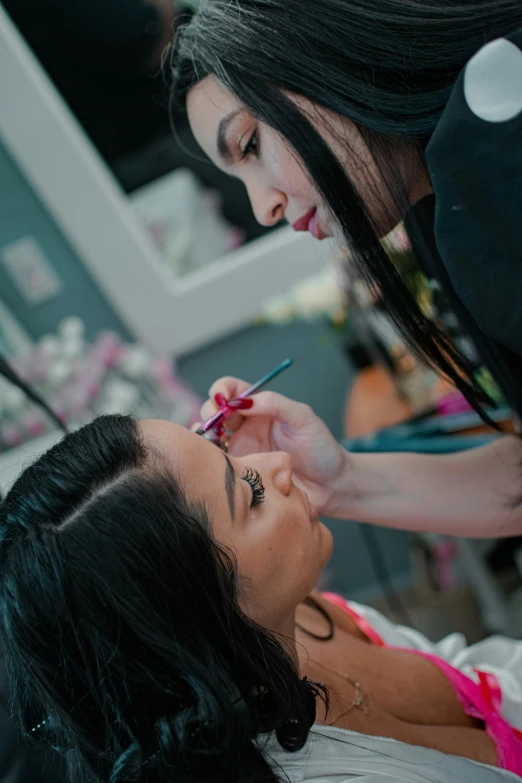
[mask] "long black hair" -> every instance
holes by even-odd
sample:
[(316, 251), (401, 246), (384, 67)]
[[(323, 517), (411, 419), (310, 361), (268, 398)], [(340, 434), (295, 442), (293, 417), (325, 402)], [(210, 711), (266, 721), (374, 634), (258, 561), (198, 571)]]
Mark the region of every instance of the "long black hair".
[[(238, 0), (203, 0), (199, 13), (178, 32), (170, 57), (174, 104), (182, 104), (190, 88), (209, 74), (215, 75), (253, 115), (279, 132), (296, 152), (342, 230), (359, 271), (365, 280), (378, 285), (384, 306), (412, 350), (434, 368), (451, 378), (477, 411), (483, 413), (487, 399), (476, 380), (473, 366), (454, 344), (444, 325), (423, 315), (406, 282), (385, 253), (366, 204), (334, 154), (305, 113), (287, 95), (297, 94), (356, 123), (396, 203), (391, 221), (405, 215), (411, 206), (403, 177), (395, 163), (398, 147), (411, 153), (411, 165), (425, 166), (424, 150), (445, 107), (459, 72), (485, 42), (510, 32), (522, 24), (522, 6), (518, 0)], [(407, 227), (418, 257), (426, 256), (424, 267), (432, 268), (432, 247), (413, 217)]]
[(22, 732), (67, 754), (72, 779), (117, 783), (121, 781), (242, 781), (275, 782), (278, 778), (260, 748), (263, 735), (274, 733), (283, 748), (293, 752), (304, 746), (315, 717), (316, 696), (324, 694), (321, 687), (300, 679), (294, 664), (277, 637), (252, 622), (238, 607), (239, 582), (234, 557), (213, 539), (206, 509), (190, 502), (173, 475), (162, 464), (161, 457), (146, 449), (135, 421), (128, 417), (106, 416), (70, 434), (23, 472), (0, 507), (0, 628), (13, 698), (13, 710)]

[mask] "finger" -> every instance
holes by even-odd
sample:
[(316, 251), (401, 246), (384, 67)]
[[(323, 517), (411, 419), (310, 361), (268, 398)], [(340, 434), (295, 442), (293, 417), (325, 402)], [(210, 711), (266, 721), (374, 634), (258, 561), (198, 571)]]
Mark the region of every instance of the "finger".
[(240, 412), (235, 412), (229, 416), (224, 419), (224, 425), (226, 429), (232, 433), (236, 432), (242, 424), (244, 420)]
[[(239, 412), (235, 412), (223, 420), (226, 428), (232, 432), (235, 432), (241, 425), (243, 420)], [(201, 413), (202, 422), (204, 422), (213, 416), (218, 410), (216, 406), (209, 401), (202, 406)]]
[(209, 391), (209, 399), (214, 400), (216, 394), (221, 393), (227, 400), (234, 399), (248, 389), (250, 384), (237, 378), (227, 376), (219, 379), (212, 385)]
[(208, 399), (203, 405), (200, 410), (201, 418), (203, 422), (210, 418), (212, 416), (218, 411), (218, 407), (212, 399)]
[(241, 411), (241, 417), (246, 418), (265, 416), (277, 420), (286, 425), (293, 430), (298, 430), (311, 423), (315, 416), (311, 408), (307, 405), (297, 402), (275, 392), (268, 391), (261, 392), (252, 396), (254, 403), (252, 408)]
[(197, 432), (197, 430), (201, 427), (202, 423), (203, 422), (197, 422), (193, 424), (192, 424), (190, 428), (190, 431), (193, 432)]
[[(203, 405), (200, 412), (203, 421), (208, 419), (216, 413), (219, 409), (215, 402), (215, 398), (216, 394), (220, 393), (228, 400), (233, 399), (249, 388), (249, 384), (233, 377), (222, 377), (215, 382), (211, 387), (209, 391), (209, 398)], [(232, 416), (232, 429), (237, 428), (241, 421), (241, 417)]]

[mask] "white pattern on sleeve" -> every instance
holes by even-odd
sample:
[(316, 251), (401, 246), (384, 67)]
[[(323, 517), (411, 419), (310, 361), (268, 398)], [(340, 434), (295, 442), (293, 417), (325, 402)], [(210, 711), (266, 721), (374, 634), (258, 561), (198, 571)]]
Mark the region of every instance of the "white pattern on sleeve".
[(464, 75), (464, 95), (469, 108), (479, 119), (494, 123), (506, 122), (516, 117), (522, 110), (522, 52), (515, 44), (505, 39), (498, 39), (485, 45), (467, 64)]

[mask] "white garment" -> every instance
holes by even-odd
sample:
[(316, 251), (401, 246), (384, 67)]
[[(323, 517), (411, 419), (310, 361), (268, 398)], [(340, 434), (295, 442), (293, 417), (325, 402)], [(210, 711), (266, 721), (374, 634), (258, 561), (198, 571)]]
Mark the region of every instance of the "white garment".
[(266, 753), (281, 781), (288, 780), (293, 783), (397, 783), (520, 783), (521, 778), (513, 773), (480, 763), (390, 739), (365, 735), (339, 728), (315, 725), (303, 750), (296, 753), (289, 753), (282, 750), (272, 736), (265, 747)]
[[(297, 753), (288, 753), (281, 748), (274, 736), (267, 737), (263, 746), (276, 774), (283, 780), (288, 779), (293, 783), (425, 783), (519, 783), (522, 779), (516, 774), (477, 762), (391, 739), (361, 734), (336, 727), (330, 727), (315, 724), (304, 748)], [(499, 636), (493, 636), (477, 644), (468, 646), (464, 636), (457, 632), (434, 644), (418, 631), (394, 624), (376, 610), (351, 602), (347, 603), (371, 625), (387, 645), (418, 650), (436, 655), (468, 675), (474, 677), (473, 667), (495, 674), (503, 691), (503, 716), (513, 725), (522, 729), (522, 642)]]

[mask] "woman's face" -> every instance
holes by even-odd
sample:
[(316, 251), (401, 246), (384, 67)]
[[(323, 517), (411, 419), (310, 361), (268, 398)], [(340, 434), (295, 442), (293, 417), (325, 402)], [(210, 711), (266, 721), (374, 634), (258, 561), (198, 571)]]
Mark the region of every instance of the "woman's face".
[[(187, 101), (188, 116), (193, 133), (200, 146), (215, 164), (225, 172), (240, 179), (245, 184), (257, 221), (265, 226), (272, 226), (285, 218), (296, 230), (308, 230), (318, 239), (334, 236), (341, 239), (339, 228), (321, 196), (311, 181), (302, 163), (281, 135), (272, 128), (256, 119), (242, 106), (234, 95), (214, 76), (207, 76), (190, 91)], [(364, 200), (380, 235), (385, 235), (402, 219), (374, 160), (355, 125), (348, 119), (318, 107), (303, 98), (292, 98), (329, 145)], [(425, 194), (425, 187), (419, 181), (419, 171), (409, 151), (397, 150), (398, 165), (412, 204)]]
[(318, 520), (316, 510), (311, 507), (307, 497), (292, 481), (292, 463), (289, 455), (282, 453), (257, 454), (240, 458), (227, 456), (213, 443), (171, 422), (147, 419), (139, 423), (145, 442), (161, 455), (185, 491), (189, 500), (202, 502), (206, 508), (216, 540), (234, 551), (244, 589), (240, 600), (244, 611), (255, 621), (272, 630), (279, 630), (287, 624), (296, 607), (314, 587), (331, 554), (332, 538), (327, 528)]

